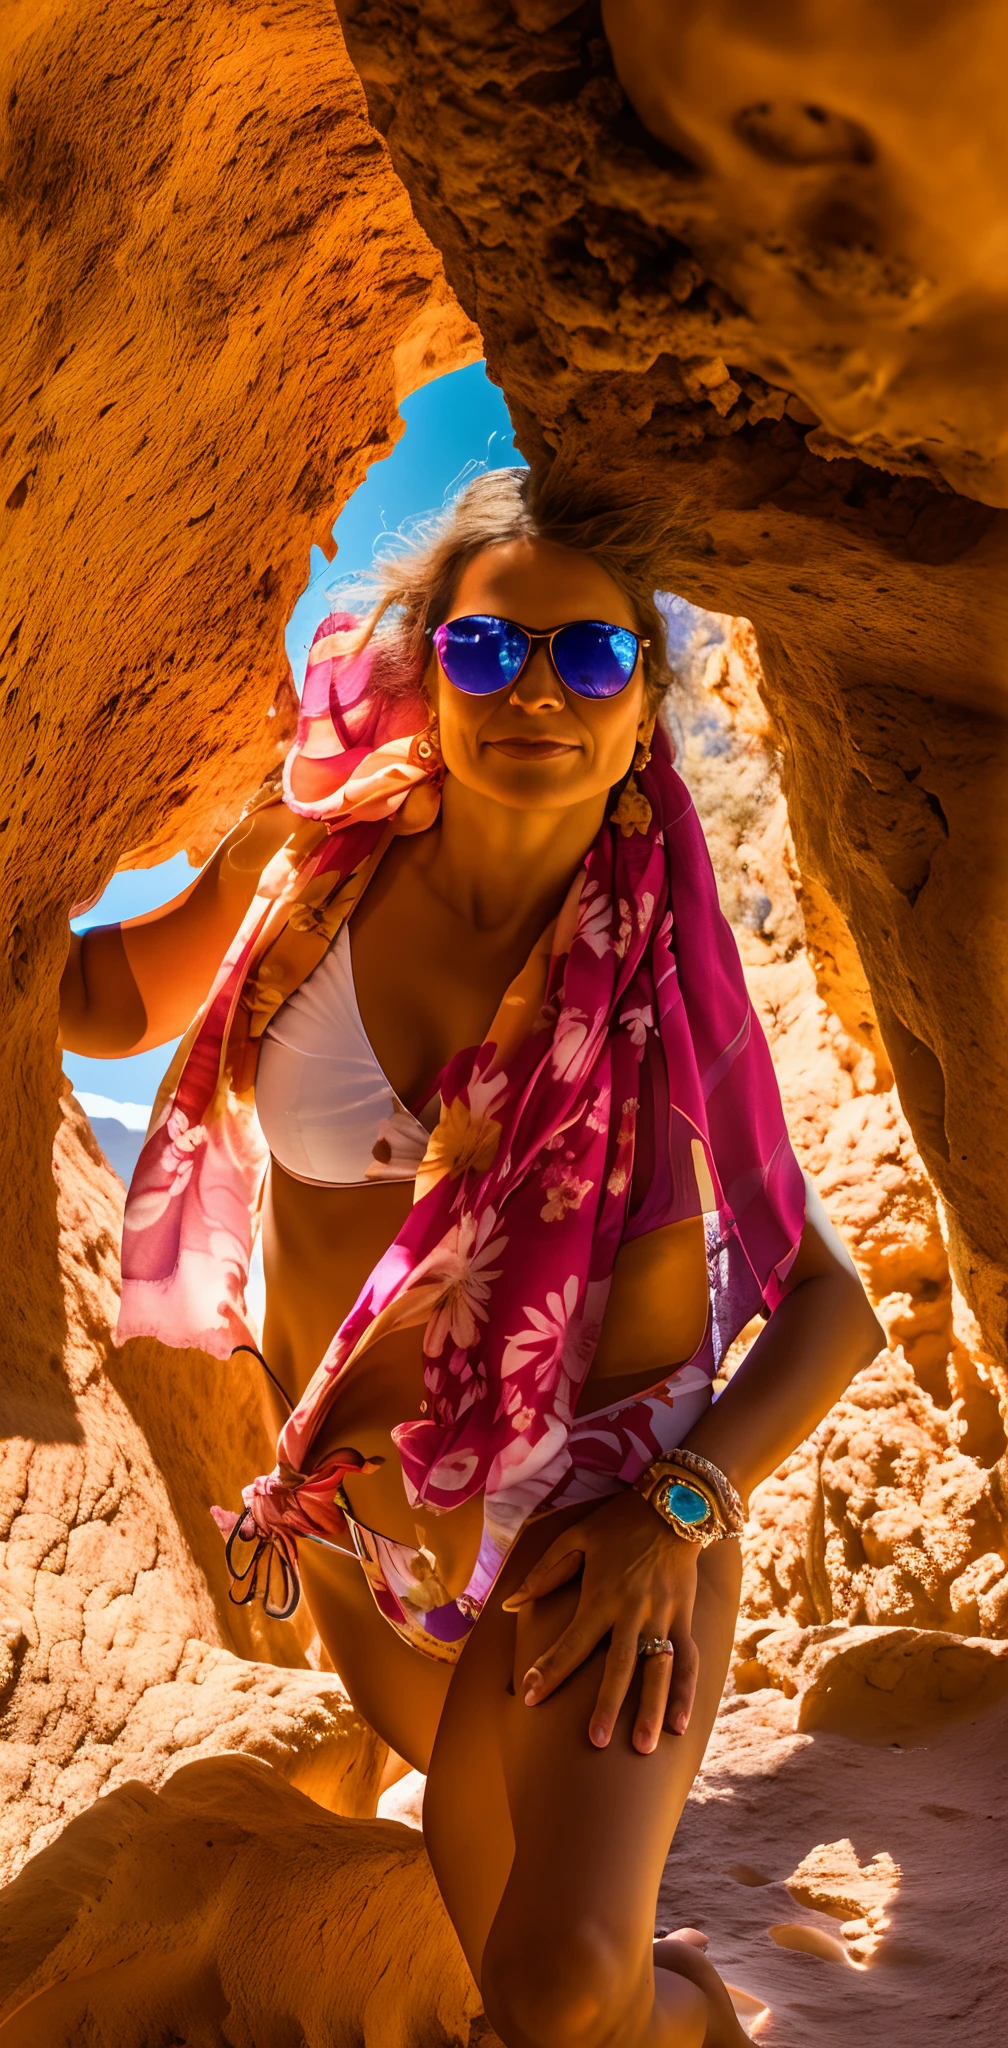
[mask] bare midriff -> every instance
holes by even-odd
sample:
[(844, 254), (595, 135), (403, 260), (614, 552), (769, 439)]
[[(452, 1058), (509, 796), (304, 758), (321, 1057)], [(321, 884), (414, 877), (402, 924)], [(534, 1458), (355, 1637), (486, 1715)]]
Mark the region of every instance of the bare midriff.
[[(299, 1398), (369, 1274), (403, 1224), (413, 1202), (413, 1183), (342, 1188), (317, 1186), (296, 1180), (273, 1161), (267, 1177), (262, 1220), (266, 1299), (263, 1354), (293, 1403)], [(483, 1502), (481, 1494), (447, 1513), (432, 1514), (408, 1504), (391, 1429), (426, 1412), (421, 1329), (409, 1329), (378, 1342), (347, 1370), (312, 1448), (313, 1465), (328, 1449), (350, 1445), (369, 1459), (384, 1459), (378, 1471), (345, 1481), (350, 1506), (362, 1522), (401, 1542), (421, 1541), (433, 1552), (446, 1585), (454, 1595), (467, 1585), (481, 1540)], [(707, 1289), (702, 1220), (697, 1217), (628, 1242), (618, 1256), (598, 1348), (577, 1403), (577, 1414), (591, 1413), (654, 1386), (697, 1348), (706, 1323)]]

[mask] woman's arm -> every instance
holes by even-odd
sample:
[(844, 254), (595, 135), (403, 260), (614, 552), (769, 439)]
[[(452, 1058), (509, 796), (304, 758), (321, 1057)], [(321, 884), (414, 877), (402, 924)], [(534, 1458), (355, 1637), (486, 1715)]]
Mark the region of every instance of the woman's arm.
[(289, 811), (281, 803), (266, 805), (239, 822), (194, 882), (169, 904), (121, 924), (93, 928), (83, 935), (71, 934), (69, 952), (60, 987), (59, 1035), (62, 1048), (92, 1057), (115, 1058), (156, 1046), (184, 1033), (205, 997), (225, 952), (253, 898), (261, 872), (295, 827)]
[[(526, 1678), (526, 1704), (539, 1704), (610, 1634), (611, 1642), (589, 1736), (598, 1747), (607, 1745), (637, 1665), (639, 1636), (668, 1637), (675, 1654), (647, 1659), (633, 1739), (638, 1751), (654, 1750), (663, 1729), (682, 1734), (688, 1723), (696, 1686), (697, 1656), (691, 1633), (699, 1547), (678, 1537), (637, 1492), (627, 1488), (603, 1502), (562, 1535), (504, 1604), (509, 1610), (549, 1592), (582, 1571), (580, 1602), (571, 1624)], [(869, 1363), (886, 1340), (856, 1272), (811, 1183), (806, 1181), (806, 1223), (786, 1295), (731, 1381), (684, 1442), (721, 1467), (744, 1496), (800, 1443), (825, 1415), (857, 1371)]]

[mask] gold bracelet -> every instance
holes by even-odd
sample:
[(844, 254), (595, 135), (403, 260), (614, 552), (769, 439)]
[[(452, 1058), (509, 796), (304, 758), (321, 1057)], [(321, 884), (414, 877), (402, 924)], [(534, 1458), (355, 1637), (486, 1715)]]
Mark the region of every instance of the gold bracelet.
[(704, 1547), (725, 1537), (728, 1533), (715, 1500), (708, 1490), (692, 1478), (687, 1479), (678, 1468), (665, 1466), (665, 1460), (657, 1460), (634, 1484), (635, 1489), (682, 1540)]
[(634, 1483), (635, 1488), (681, 1537), (704, 1546), (740, 1532), (745, 1520), (741, 1499), (727, 1476), (710, 1461), (680, 1446), (654, 1461)]
[(689, 1474), (707, 1482), (716, 1495), (727, 1528), (735, 1535), (741, 1534), (746, 1522), (745, 1508), (738, 1492), (724, 1471), (710, 1460), (680, 1445), (667, 1454), (672, 1462), (679, 1465)]

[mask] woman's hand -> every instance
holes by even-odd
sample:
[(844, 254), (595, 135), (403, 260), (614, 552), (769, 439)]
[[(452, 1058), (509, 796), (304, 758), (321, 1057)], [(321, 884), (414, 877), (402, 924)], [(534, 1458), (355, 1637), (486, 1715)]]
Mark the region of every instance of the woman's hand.
[(644, 1658), (642, 1690), (633, 1733), (634, 1748), (645, 1754), (656, 1749), (662, 1728), (681, 1735), (687, 1727), (696, 1688), (698, 1657), (691, 1633), (699, 1546), (680, 1538), (635, 1491), (628, 1490), (610, 1498), (560, 1535), (513, 1593), (501, 1604), (509, 1612), (560, 1587), (583, 1570), (579, 1603), (573, 1619), (549, 1651), (540, 1657), (524, 1679), (526, 1705), (535, 1705), (547, 1697), (611, 1633), (604, 1673), (588, 1733), (597, 1747), (607, 1746), (638, 1663), (638, 1637), (668, 1637), (675, 1654)]

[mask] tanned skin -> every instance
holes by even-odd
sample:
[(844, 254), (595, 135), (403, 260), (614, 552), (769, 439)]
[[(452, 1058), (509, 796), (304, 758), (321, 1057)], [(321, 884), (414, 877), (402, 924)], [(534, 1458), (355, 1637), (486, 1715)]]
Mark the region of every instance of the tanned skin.
[[(657, 1890), (673, 1833), (707, 1743), (729, 1663), (741, 1579), (738, 1543), (726, 1540), (702, 1552), (677, 1538), (638, 1495), (628, 1490), (587, 1511), (571, 1508), (526, 1526), (455, 1668), (427, 1660), (400, 1640), (378, 1614), (355, 1558), (302, 1544), (303, 1587), (320, 1634), (357, 1707), (399, 1755), (427, 1774), (423, 1829), (439, 1885), (492, 2022), (507, 2048), (734, 2048), (745, 2039), (724, 1984), (696, 1945), (651, 1939)], [(396, 839), (351, 919), (352, 965), (362, 1020), (380, 1065), (402, 1101), (421, 1108), (444, 1062), (485, 1035), (502, 995), (563, 900), (650, 718), (641, 663), (619, 697), (592, 703), (565, 691), (541, 642), (514, 686), (477, 700), (454, 690), (433, 656), (425, 684), (437, 716), (446, 771), (440, 819), (428, 832)], [(260, 873), (291, 827), (282, 806), (244, 820), (188, 891), (161, 911), (72, 940), (60, 1002), (63, 1045), (110, 1058), (168, 1041), (187, 1028), (252, 897)], [(702, 1395), (685, 1444), (717, 1462), (744, 1497), (810, 1432), (884, 1340), (851, 1262), (810, 1189), (805, 1230), (786, 1296), (715, 1406)], [(298, 1182), (272, 1161), (264, 1194), (265, 1354), (292, 1405), (410, 1207), (409, 1185), (329, 1188)], [(421, 1333), (409, 1330), (378, 1344), (348, 1373), (314, 1449), (346, 1443), (385, 1463), (345, 1482), (354, 1513), (389, 1536), (427, 1544), (453, 1593), (466, 1585), (480, 1541), (482, 1497), (437, 1516), (408, 1507), (390, 1429), (424, 1411)], [(619, 1256), (597, 1354), (577, 1406), (581, 1414), (650, 1387), (697, 1348), (707, 1309), (702, 1223), (699, 1216), (626, 1246)], [(626, 597), (596, 561), (547, 542), (525, 539), (485, 549), (462, 570), (448, 616), (497, 612), (539, 631), (581, 617), (638, 628)], [(670, 1636), (675, 1657), (637, 1660), (638, 1633)], [(269, 1385), (263, 1391), (277, 1428), (287, 1411)]]

